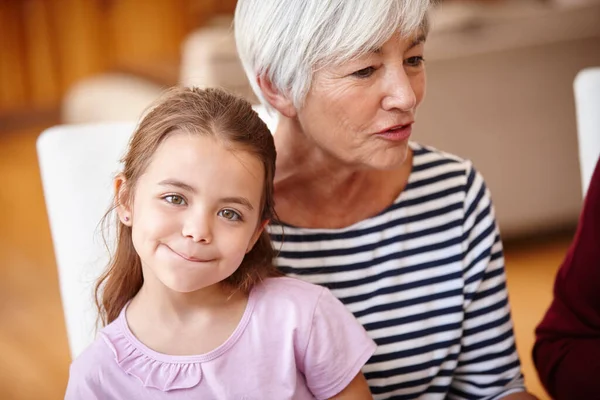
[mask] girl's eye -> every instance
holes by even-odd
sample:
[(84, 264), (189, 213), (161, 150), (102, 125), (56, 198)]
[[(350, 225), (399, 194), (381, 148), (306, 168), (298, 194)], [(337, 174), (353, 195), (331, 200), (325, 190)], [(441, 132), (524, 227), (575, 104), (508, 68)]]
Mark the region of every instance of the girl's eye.
[(367, 78), (371, 76), (375, 72), (375, 68), (373, 67), (367, 67), (354, 72), (351, 75), (358, 78)]
[(233, 210), (229, 209), (224, 209), (218, 212), (219, 216), (231, 221), (240, 221), (242, 220), (241, 215), (237, 212)]
[(423, 57), (421, 56), (413, 56), (415, 57), (411, 57), (405, 60), (405, 63), (409, 66), (413, 67), (417, 67), (421, 66), (424, 62), (425, 61)]
[(169, 203), (175, 205), (185, 205), (186, 203), (185, 199), (181, 196), (177, 195), (168, 195), (163, 197), (163, 199)]

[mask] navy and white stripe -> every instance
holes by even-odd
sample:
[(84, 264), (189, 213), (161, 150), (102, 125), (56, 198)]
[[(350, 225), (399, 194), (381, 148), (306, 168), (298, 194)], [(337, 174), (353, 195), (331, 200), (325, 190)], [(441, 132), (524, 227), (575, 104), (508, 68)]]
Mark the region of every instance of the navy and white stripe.
[(486, 398), (495, 399), (513, 392), (524, 390), (507, 299), (503, 252), (489, 193), (482, 178), (467, 161), (411, 142), (414, 153), (412, 171), (405, 189), (391, 206), (378, 215), (342, 229), (309, 229), (284, 226), (274, 225), (269, 228), (276, 249), (282, 249), (276, 261), (279, 268), (289, 275), (328, 287), (354, 314), (378, 344), (378, 349), (364, 370), (375, 399), (453, 398), (460, 399)]

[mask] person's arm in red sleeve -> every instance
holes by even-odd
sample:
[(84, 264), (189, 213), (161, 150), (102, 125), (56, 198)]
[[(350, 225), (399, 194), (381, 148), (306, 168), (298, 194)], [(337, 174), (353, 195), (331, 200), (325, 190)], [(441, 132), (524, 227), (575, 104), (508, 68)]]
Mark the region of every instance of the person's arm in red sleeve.
[(556, 399), (592, 399), (600, 395), (600, 159), (590, 184), (575, 237), (564, 261), (559, 270), (555, 281), (553, 302), (536, 330), (536, 341), (533, 351), (533, 358), (541, 381), (551, 396)]

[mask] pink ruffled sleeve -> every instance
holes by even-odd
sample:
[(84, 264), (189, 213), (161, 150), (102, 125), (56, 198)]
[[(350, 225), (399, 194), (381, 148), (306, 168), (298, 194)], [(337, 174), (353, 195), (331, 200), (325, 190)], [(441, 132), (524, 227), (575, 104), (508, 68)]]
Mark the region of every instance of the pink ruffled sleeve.
[(82, 399), (91, 400), (99, 400), (103, 398), (98, 368), (94, 369), (92, 367), (96, 353), (97, 343), (93, 344), (91, 349), (86, 350), (79, 358), (74, 361), (70, 367), (68, 384), (65, 395), (65, 400), (78, 400)]

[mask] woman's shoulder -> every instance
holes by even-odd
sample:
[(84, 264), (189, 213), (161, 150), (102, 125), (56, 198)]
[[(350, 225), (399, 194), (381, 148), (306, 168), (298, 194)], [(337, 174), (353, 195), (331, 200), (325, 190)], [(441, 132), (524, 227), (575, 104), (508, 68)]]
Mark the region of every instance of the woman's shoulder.
[(415, 187), (434, 185), (440, 182), (459, 184), (466, 191), (470, 190), (475, 181), (479, 181), (480, 184), (484, 184), (482, 175), (477, 170), (470, 160), (438, 149), (434, 147), (414, 142), (410, 142), (410, 146), (413, 152), (413, 166), (410, 180)]
[(459, 156), (436, 148), (432, 146), (426, 145), (416, 142), (410, 142), (410, 147), (413, 152), (413, 165), (417, 166), (426, 165), (431, 163), (452, 165), (457, 166), (462, 166), (465, 168), (472, 168), (472, 164), (470, 160), (463, 158)]

